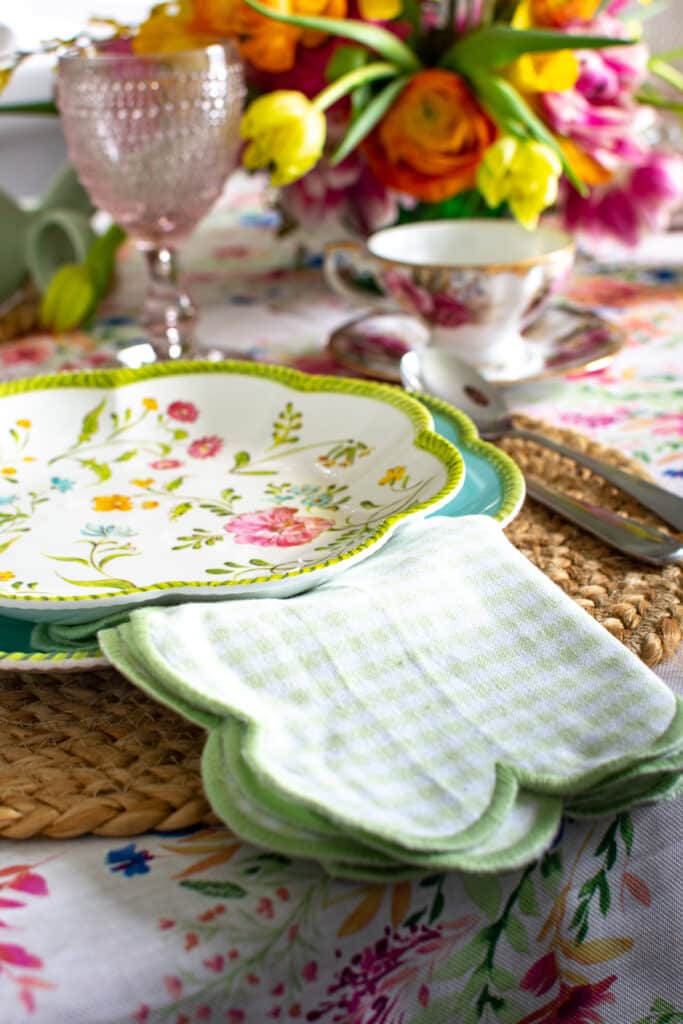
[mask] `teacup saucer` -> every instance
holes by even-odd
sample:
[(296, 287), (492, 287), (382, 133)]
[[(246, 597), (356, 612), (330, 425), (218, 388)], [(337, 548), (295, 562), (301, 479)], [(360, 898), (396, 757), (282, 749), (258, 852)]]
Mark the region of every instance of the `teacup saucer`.
[[(550, 307), (523, 333), (527, 344), (523, 362), (500, 378), (495, 377), (490, 382), (501, 386), (555, 377), (572, 371), (600, 369), (608, 363), (625, 344), (626, 334), (618, 326), (594, 313), (558, 303)], [(358, 375), (400, 384), (399, 361), (406, 350), (425, 346), (429, 341), (429, 329), (409, 314), (377, 312), (365, 314), (343, 324), (332, 332), (328, 340), (328, 351), (339, 365)]]

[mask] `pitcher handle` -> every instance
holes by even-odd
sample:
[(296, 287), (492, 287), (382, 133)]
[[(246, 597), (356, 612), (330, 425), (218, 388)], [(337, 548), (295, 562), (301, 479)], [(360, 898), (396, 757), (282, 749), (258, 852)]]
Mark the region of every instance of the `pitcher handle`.
[(381, 288), (373, 268), (375, 261), (363, 244), (352, 240), (328, 243), (325, 248), (323, 270), (328, 284), (338, 295), (355, 303), (361, 303), (377, 310), (395, 312), (400, 308), (391, 300)]

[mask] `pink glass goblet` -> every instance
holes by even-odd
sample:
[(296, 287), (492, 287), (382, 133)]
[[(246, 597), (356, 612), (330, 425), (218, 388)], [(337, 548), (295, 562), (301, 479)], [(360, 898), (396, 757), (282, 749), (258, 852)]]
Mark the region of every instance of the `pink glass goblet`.
[(150, 284), (140, 318), (157, 359), (171, 359), (195, 354), (193, 327), (197, 311), (179, 279), (177, 248), (216, 201), (236, 163), (239, 144), (239, 123), (244, 93), (243, 68), (236, 50), (231, 44), (218, 44), (199, 49), (159, 55), (99, 51), (70, 53), (60, 58), (58, 73), (58, 102), (69, 154), (81, 181), (99, 209), (107, 212), (134, 240), (146, 259)]

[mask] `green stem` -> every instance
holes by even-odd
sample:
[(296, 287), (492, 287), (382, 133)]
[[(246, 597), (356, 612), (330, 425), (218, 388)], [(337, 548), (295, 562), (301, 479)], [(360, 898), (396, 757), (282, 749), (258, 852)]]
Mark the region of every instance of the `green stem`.
[(683, 113), (683, 102), (668, 100), (662, 96), (652, 96), (648, 94), (637, 93), (634, 98), (640, 103), (660, 109)]
[(649, 62), (649, 68), (652, 73), (680, 92), (683, 92), (683, 75), (680, 71), (664, 61), (660, 58), (652, 58)]
[(373, 62), (351, 71), (337, 79), (325, 88), (313, 101), (313, 105), (321, 111), (326, 110), (344, 96), (359, 86), (374, 80), (396, 76), (400, 70), (396, 65), (389, 62)]

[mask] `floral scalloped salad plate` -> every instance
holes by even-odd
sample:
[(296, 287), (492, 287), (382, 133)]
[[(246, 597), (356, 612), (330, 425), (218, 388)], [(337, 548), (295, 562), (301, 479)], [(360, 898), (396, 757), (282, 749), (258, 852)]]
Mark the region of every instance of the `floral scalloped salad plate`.
[[(421, 400), (432, 414), (435, 430), (458, 448), (463, 456), (465, 471), (463, 485), (449, 501), (433, 514), (457, 517), (462, 515), (479, 514), (488, 515), (504, 526), (512, 520), (520, 509), (524, 499), (524, 482), (519, 468), (507, 455), (489, 443), (480, 440), (472, 423), (466, 416), (443, 401), (423, 396)], [(30, 642), (32, 623), (0, 616), (0, 670), (72, 671), (104, 666), (107, 662), (96, 649), (88, 651), (46, 653), (34, 650)]]
[(423, 516), (449, 501), (463, 484), (464, 468), (459, 451), (432, 429), (432, 416), (419, 402), (396, 389), (366, 382), (312, 376), (282, 367), (232, 362), (191, 362), (29, 379), (0, 385), (0, 612), (11, 617), (77, 623), (144, 603), (249, 596), (284, 597), (311, 588), (373, 553), (406, 518)]

